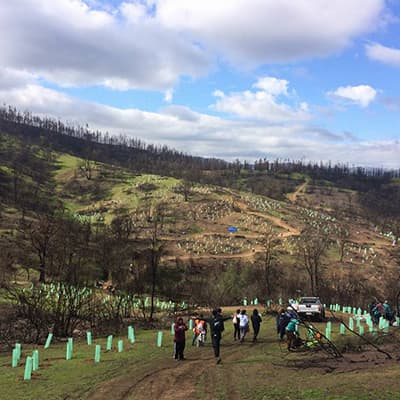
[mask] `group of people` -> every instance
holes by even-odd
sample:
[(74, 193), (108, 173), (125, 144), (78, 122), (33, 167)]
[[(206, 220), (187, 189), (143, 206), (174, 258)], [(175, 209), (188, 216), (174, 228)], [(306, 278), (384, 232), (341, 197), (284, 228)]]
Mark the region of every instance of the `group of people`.
[(379, 321), (381, 317), (385, 318), (392, 325), (395, 320), (395, 311), (391, 309), (389, 304), (388, 301), (382, 302), (375, 301), (370, 304), (369, 305), (369, 311), (372, 319), (375, 324), (379, 324)]
[(283, 342), (285, 335), (287, 339), (287, 348), (289, 352), (296, 347), (297, 337), (297, 326), (299, 325), (299, 321), (296, 313), (293, 308), (289, 306), (286, 310), (282, 308), (277, 316), (276, 323), (277, 333), (281, 341)]
[[(221, 363), (220, 350), (220, 344), (225, 321), (232, 319), (234, 330), (234, 340), (239, 340), (242, 344), (249, 330), (249, 319), (245, 310), (238, 309), (233, 316), (223, 317), (221, 308), (212, 311), (212, 318), (204, 318), (202, 314), (194, 320), (192, 346), (203, 346), (207, 338), (208, 328), (210, 329), (212, 344), (217, 365)], [(174, 359), (180, 361), (185, 360), (184, 351), (186, 343), (186, 333), (188, 327), (180, 316), (174, 326)], [(256, 342), (262, 320), (256, 308), (250, 318), (253, 329), (253, 342)]]
[[(234, 314), (232, 319), (234, 330), (234, 341), (239, 340), (241, 344), (245, 339), (246, 335), (248, 334), (250, 330), (249, 323), (249, 319), (246, 313), (246, 311), (244, 308), (243, 310), (237, 309), (235, 314)], [(257, 337), (259, 333), (262, 320), (260, 315), (257, 309), (254, 309), (252, 314), (250, 318), (252, 324), (253, 332), (253, 342), (257, 342)]]

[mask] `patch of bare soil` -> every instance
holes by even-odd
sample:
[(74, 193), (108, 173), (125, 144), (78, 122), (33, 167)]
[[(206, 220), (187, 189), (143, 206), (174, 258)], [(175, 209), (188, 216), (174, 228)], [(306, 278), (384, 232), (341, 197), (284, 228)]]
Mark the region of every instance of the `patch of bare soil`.
[(393, 357), (390, 359), (384, 354), (379, 352), (371, 347), (359, 352), (350, 352), (344, 353), (342, 358), (335, 359), (321, 352), (315, 353), (304, 353), (304, 357), (293, 359), (287, 359), (275, 365), (293, 369), (307, 369), (317, 373), (346, 373), (363, 370), (372, 370), (377, 368), (377, 366), (384, 367), (398, 364), (400, 360), (400, 351), (397, 345), (385, 345), (380, 348), (388, 353)]
[[(208, 347), (190, 354), (190, 358), (183, 361), (165, 360), (159, 363), (158, 368), (144, 371), (139, 375), (127, 375), (110, 380), (106, 382), (95, 391), (89, 398), (89, 400), (101, 400), (105, 399), (118, 400), (141, 400), (147, 399), (168, 400), (172, 399), (177, 400), (185, 400), (189, 398), (196, 398), (196, 385), (202, 377), (205, 383), (202, 392), (204, 398), (214, 398), (213, 393), (207, 393), (215, 386), (209, 384), (215, 377), (216, 370), (223, 368), (229, 379), (229, 372), (224, 364), (229, 363), (241, 358), (240, 348), (232, 346), (229, 353), (223, 359), (223, 363), (217, 366), (214, 358), (212, 348)], [(238, 398), (236, 393), (232, 392), (228, 398), (235, 400)]]

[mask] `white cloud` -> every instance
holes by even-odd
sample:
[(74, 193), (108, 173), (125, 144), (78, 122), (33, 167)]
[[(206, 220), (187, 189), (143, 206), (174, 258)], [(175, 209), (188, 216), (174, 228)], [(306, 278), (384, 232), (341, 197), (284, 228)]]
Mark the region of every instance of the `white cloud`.
[(213, 107), (217, 111), (236, 115), (243, 118), (257, 119), (267, 121), (271, 123), (278, 123), (285, 122), (285, 123), (310, 119), (307, 103), (302, 103), (296, 107), (292, 107), (279, 100), (277, 97), (288, 96), (288, 81), (271, 77), (262, 77), (252, 86), (261, 90), (255, 91), (248, 90), (241, 92), (234, 92), (229, 94), (225, 94), (219, 90), (213, 92), (217, 100)]
[(357, 86), (351, 86), (341, 87), (337, 88), (334, 92), (329, 92), (328, 94), (338, 99), (350, 102), (358, 105), (363, 108), (366, 108), (376, 98), (377, 92), (374, 88), (368, 85), (361, 85)]
[(72, 86), (102, 85), (115, 89), (143, 88), (165, 90), (174, 86), (182, 74), (196, 77), (207, 72), (209, 65), (208, 57), (200, 47), (179, 33), (162, 26), (150, 15), (146, 13), (146, 8), (138, 2), (121, 4), (119, 9), (109, 11), (90, 8), (83, 0), (20, 0), (3, 2), (0, 8), (0, 24), (3, 32), (8, 32), (0, 36), (0, 66), (29, 71), (60, 85)]
[(287, 95), (288, 80), (278, 79), (274, 77), (262, 77), (264, 78), (259, 78), (257, 82), (252, 87), (257, 88), (262, 90), (274, 96), (282, 95)]
[(173, 93), (174, 93), (173, 89), (169, 89), (165, 91), (164, 96), (164, 101), (168, 103), (171, 103), (173, 99)]
[(27, 83), (35, 81), (37, 77), (25, 71), (22, 71), (9, 68), (3, 68), (2, 69), (0, 65), (0, 90), (2, 90), (25, 86)]
[(206, 47), (224, 55), (229, 61), (246, 65), (253, 65), (276, 62), (285, 62), (319, 56), (325, 56), (348, 46), (354, 38), (361, 34), (376, 28), (385, 11), (385, 0), (295, 0), (231, 0), (227, 1), (203, 0), (157, 0), (157, 19), (166, 26), (179, 32), (188, 32), (203, 43)]
[(27, 71), (59, 85), (72, 86), (102, 85), (115, 89), (124, 90), (132, 88), (166, 90), (173, 87), (181, 76), (198, 77), (208, 72), (214, 57), (222, 55), (232, 63), (254, 66), (265, 63), (291, 61), (330, 54), (348, 45), (352, 39), (374, 27), (384, 11), (385, 0), (297, 0), (254, 0), (250, 2), (243, 0), (218, 1), (212, 0), (127, 0), (114, 7), (95, 0), (20, 0), (16, 1), (3, 1), (0, 10), (0, 25), (6, 34), (0, 35), (0, 66)]
[(371, 59), (387, 64), (397, 67), (400, 67), (400, 49), (386, 47), (377, 43), (372, 44), (365, 45), (367, 56)]
[(347, 132), (337, 133), (321, 128), (305, 124), (301, 122), (285, 123), (271, 125), (261, 121), (229, 120), (196, 112), (187, 107), (172, 105), (165, 108), (160, 112), (147, 112), (137, 109), (122, 109), (91, 102), (82, 101), (62, 93), (33, 84), (28, 84), (12, 89), (0, 90), (0, 100), (23, 110), (27, 109), (38, 115), (60, 118), (65, 121), (76, 122), (82, 125), (88, 123), (91, 128), (106, 131), (112, 134), (124, 134), (140, 138), (148, 142), (167, 145), (188, 153), (203, 156), (212, 156), (232, 160), (236, 158), (252, 160), (262, 157), (299, 159), (303, 158), (316, 161), (348, 162), (349, 160), (358, 165), (372, 165), (388, 167), (399, 167), (400, 142), (396, 140), (361, 141), (350, 138)]

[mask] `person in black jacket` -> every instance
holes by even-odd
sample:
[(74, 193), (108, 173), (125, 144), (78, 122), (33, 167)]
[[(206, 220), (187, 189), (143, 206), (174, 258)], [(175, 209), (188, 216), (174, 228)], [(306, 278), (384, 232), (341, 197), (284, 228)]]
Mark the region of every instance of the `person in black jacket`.
[(222, 336), (222, 332), (224, 331), (224, 321), (229, 319), (232, 317), (222, 317), (222, 311), (219, 307), (219, 309), (211, 311), (213, 316), (209, 321), (211, 333), (213, 349), (214, 349), (214, 354), (216, 359), (216, 363), (219, 364), (221, 363), (220, 350), (220, 344)]
[(254, 334), (253, 337), (253, 342), (255, 342), (257, 341), (257, 337), (260, 329), (260, 325), (262, 321), (257, 309), (254, 309), (253, 313), (251, 316), (251, 320)]

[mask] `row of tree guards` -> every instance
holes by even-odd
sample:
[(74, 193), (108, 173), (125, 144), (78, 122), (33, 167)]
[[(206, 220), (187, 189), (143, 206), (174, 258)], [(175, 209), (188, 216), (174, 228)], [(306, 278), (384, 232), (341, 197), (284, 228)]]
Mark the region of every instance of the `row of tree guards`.
[[(32, 356), (26, 356), (24, 376), (23, 380), (31, 380), (32, 372), (39, 370), (39, 350), (32, 350)], [(12, 367), (15, 368), (19, 365), (21, 358), (21, 344), (17, 343), (12, 353)], [(73, 353), (73, 344), (74, 346), (73, 338), (68, 338), (66, 345), (66, 354), (65, 358), (67, 361), (72, 359)], [(101, 358), (101, 344), (95, 344), (94, 361), (95, 364), (100, 362)], [(136, 342), (135, 331), (132, 326), (128, 326), (128, 341), (132, 344)], [(112, 351), (113, 347), (113, 335), (108, 335), (106, 343), (106, 351)], [(163, 332), (158, 330), (156, 341), (158, 347), (162, 347), (163, 337)], [(52, 343), (53, 334), (49, 333), (43, 349), (48, 349)], [(86, 341), (88, 346), (92, 346), (93, 342), (92, 337), (92, 333), (88, 331), (86, 334)], [(118, 340), (117, 345), (118, 354), (124, 351), (124, 340)], [(189, 329), (193, 329), (193, 321), (189, 319)], [(174, 322), (171, 326), (171, 334), (174, 334)]]
[[(380, 316), (378, 327), (374, 326), (371, 316), (366, 311), (362, 312), (361, 308), (352, 307), (335, 304), (328, 307), (332, 311), (342, 311), (343, 313), (354, 314), (349, 319), (347, 326), (342, 322), (339, 329), (340, 335), (345, 335), (348, 327), (352, 331), (358, 330), (358, 334), (362, 337), (365, 333), (365, 328), (361, 321), (363, 317), (369, 333), (376, 334), (380, 331), (387, 333), (389, 332), (389, 321)], [(27, 381), (31, 380), (32, 372), (39, 370), (39, 349), (32, 350), (32, 355), (26, 357), (25, 364), (24, 375), (23, 379)], [(17, 342), (12, 352), (12, 368), (17, 368), (21, 360), (21, 344)], [(65, 360), (71, 360), (73, 356), (74, 342), (72, 337), (67, 339)], [(96, 343), (94, 354), (94, 364), (100, 363), (101, 359), (101, 345)], [(134, 327), (128, 326), (127, 338), (132, 345), (136, 340)], [(326, 322), (325, 335), (328, 340), (331, 340), (332, 332), (332, 321)], [(112, 351), (113, 347), (113, 335), (108, 335), (106, 342), (106, 352)], [(163, 337), (163, 331), (157, 331), (156, 342), (157, 347), (162, 347)], [(45, 351), (52, 345), (53, 333), (49, 333), (44, 346)], [(88, 346), (93, 346), (92, 334), (89, 330), (86, 334), (86, 341)], [(124, 340), (118, 340), (117, 345), (118, 354), (124, 351)], [(258, 298), (249, 301), (251, 305), (258, 305)], [(193, 330), (193, 320), (189, 318), (189, 330)], [(249, 305), (247, 299), (243, 299), (243, 306)], [(171, 334), (174, 335), (174, 322), (171, 325)], [(397, 326), (400, 326), (400, 318), (396, 317)], [(272, 300), (269, 300), (267, 306), (272, 306)], [(283, 305), (282, 299), (279, 299), (278, 304)], [(313, 336), (313, 331), (308, 334)]]

